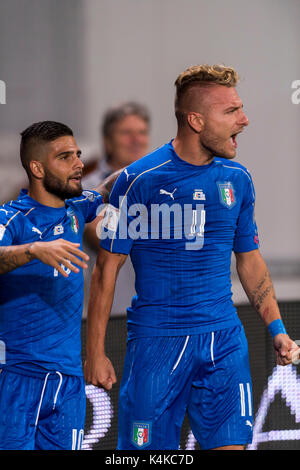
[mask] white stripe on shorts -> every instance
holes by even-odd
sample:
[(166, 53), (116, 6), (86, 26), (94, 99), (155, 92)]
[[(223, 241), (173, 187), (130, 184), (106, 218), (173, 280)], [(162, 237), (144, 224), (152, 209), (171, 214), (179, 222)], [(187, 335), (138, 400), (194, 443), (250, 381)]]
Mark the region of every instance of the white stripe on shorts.
[(252, 403), (251, 394), (250, 383), (247, 383), (247, 387), (248, 401), (249, 412), (249, 416), (252, 416)]
[(43, 399), (48, 378), (50, 374), (51, 373), (47, 373), (45, 377), (43, 386), (42, 390), (39, 404), (38, 408), (35, 422), (35, 426), (37, 426), (39, 418), (40, 411)]
[(214, 355), (213, 347), (214, 345), (214, 332), (212, 332), (211, 337), (211, 346), (210, 350), (211, 354), (211, 359), (214, 366), (215, 368)]
[(187, 336), (182, 350), (172, 370), (171, 374), (173, 374), (173, 373), (178, 366), (183, 355), (187, 345), (190, 336)]
[(245, 399), (244, 386), (241, 382), (239, 385), (240, 391), (241, 407), (241, 416), (245, 416)]

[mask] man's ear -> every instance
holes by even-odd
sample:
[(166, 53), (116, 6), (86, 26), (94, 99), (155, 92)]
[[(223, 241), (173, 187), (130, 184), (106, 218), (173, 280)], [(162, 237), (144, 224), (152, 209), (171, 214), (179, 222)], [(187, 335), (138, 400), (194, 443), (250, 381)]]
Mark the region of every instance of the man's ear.
[(187, 115), (187, 119), (189, 126), (195, 131), (193, 132), (199, 133), (203, 130), (204, 126), (204, 118), (202, 114), (194, 112), (189, 112)]
[(30, 169), (33, 176), (38, 179), (42, 179), (43, 178), (45, 174), (44, 169), (42, 162), (34, 160), (33, 160), (29, 162), (30, 168)]

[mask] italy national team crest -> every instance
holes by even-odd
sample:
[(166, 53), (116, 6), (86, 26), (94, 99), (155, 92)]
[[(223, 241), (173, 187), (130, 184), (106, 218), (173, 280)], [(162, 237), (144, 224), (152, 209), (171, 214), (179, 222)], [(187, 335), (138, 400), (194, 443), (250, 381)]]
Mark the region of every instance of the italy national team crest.
[(235, 192), (233, 186), (231, 182), (226, 182), (224, 183), (217, 183), (218, 185), (221, 203), (226, 207), (230, 209), (236, 205), (236, 201)]
[(133, 422), (133, 435), (132, 440), (134, 444), (135, 445), (139, 448), (143, 448), (151, 443), (151, 423), (140, 422), (140, 423), (135, 422), (134, 424)]
[(79, 224), (77, 216), (74, 214), (72, 215), (71, 216), (71, 227), (74, 233), (75, 232), (77, 234), (79, 230)]
[(70, 218), (71, 222), (71, 228), (73, 232), (77, 234), (79, 231), (79, 222), (77, 217), (74, 211), (69, 209), (67, 212), (67, 214)]

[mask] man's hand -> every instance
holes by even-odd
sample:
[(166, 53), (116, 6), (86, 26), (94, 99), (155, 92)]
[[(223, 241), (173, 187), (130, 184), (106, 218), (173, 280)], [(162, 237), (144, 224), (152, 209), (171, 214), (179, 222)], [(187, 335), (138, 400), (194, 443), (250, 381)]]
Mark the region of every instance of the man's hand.
[[(34, 242), (28, 249), (29, 254), (30, 254), (33, 260), (35, 258), (44, 263), (54, 267), (60, 273), (65, 277), (69, 277), (61, 265), (77, 274), (79, 271), (78, 267), (85, 269), (88, 267), (85, 261), (89, 261), (89, 256), (79, 249), (80, 243), (73, 243), (63, 239), (58, 239), (50, 242)], [(74, 266), (75, 263), (78, 266)]]
[(117, 277), (119, 271), (126, 260), (128, 255), (112, 253), (100, 247), (96, 263), (94, 267), (91, 282), (87, 321), (86, 361), (84, 371), (86, 381), (96, 386), (101, 386), (107, 390), (111, 389), (113, 384), (116, 383), (116, 377), (114, 369), (110, 361), (105, 354), (105, 341), (107, 326), (112, 305)]
[(274, 337), (273, 341), (273, 345), (276, 353), (277, 363), (279, 365), (285, 366), (292, 363), (292, 361), (299, 357), (300, 349), (295, 342), (290, 339), (288, 335), (284, 334), (279, 334)]
[(84, 367), (84, 374), (86, 382), (96, 386), (100, 386), (107, 390), (111, 389), (113, 384), (117, 383), (116, 375), (113, 366), (111, 362), (107, 356), (103, 355), (103, 356), (98, 357), (96, 361), (86, 360)]

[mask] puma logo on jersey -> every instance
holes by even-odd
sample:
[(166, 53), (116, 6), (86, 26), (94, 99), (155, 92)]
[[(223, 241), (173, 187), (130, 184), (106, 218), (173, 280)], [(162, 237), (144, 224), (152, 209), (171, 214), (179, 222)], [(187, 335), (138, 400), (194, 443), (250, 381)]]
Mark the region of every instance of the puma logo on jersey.
[(34, 227), (32, 227), (32, 231), (40, 235), (40, 239), (42, 237), (42, 233), (38, 228)]
[(135, 175), (135, 173), (129, 174), (127, 171), (127, 169), (125, 169), (124, 172), (126, 174), (127, 182), (129, 178), (129, 177), (133, 175)]
[(252, 429), (253, 425), (252, 424), (248, 419), (245, 424), (251, 427)]
[(170, 196), (174, 201), (174, 194), (177, 189), (176, 187), (173, 191), (174, 192), (169, 192), (163, 189), (160, 189), (160, 194), (166, 195)]
[(6, 209), (2, 208), (0, 210), (1, 211), (5, 212), (5, 215), (9, 215), (7, 214), (12, 213), (12, 211), (7, 211)]

